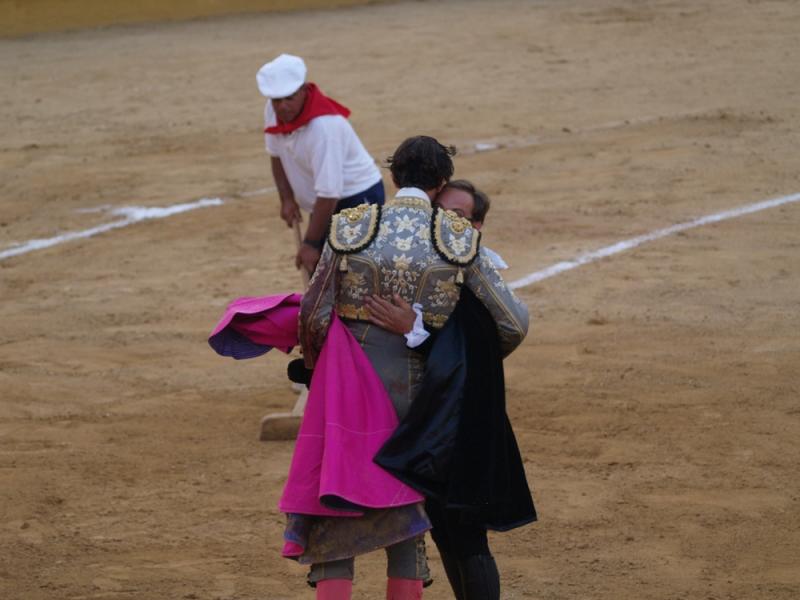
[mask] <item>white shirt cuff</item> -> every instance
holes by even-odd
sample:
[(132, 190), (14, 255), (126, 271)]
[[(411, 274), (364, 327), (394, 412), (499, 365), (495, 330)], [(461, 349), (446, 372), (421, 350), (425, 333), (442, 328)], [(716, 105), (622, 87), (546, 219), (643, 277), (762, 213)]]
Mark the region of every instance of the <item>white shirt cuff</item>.
[(422, 306), (418, 303), (413, 303), (412, 308), (416, 314), (416, 318), (411, 331), (405, 334), (404, 334), (407, 341), (407, 347), (412, 348), (416, 348), (426, 341), (430, 334), (425, 330), (422, 317)]

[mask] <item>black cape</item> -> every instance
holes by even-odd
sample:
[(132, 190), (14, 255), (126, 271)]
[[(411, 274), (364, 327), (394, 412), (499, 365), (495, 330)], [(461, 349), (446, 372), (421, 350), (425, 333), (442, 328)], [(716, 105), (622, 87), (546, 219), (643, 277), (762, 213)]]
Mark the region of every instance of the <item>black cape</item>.
[(406, 417), (374, 458), (376, 463), (427, 497), (435, 499), (448, 508), (459, 508), (471, 513), (471, 521), (481, 523), (488, 529), (504, 531), (535, 521), (537, 517), (517, 443), (506, 413), (503, 363), (496, 324), (488, 311), (469, 289), (462, 287), (460, 298), (454, 311), (431, 344), (420, 392), (412, 404)]

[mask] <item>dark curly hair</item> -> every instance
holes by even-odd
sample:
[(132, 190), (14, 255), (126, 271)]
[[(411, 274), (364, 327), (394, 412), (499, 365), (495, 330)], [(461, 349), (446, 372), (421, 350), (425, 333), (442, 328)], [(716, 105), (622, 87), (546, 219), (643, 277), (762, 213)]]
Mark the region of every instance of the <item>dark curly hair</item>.
[(394, 183), (399, 187), (415, 187), (425, 190), (433, 189), (450, 180), (454, 172), (452, 158), (456, 153), (455, 147), (442, 145), (434, 138), (427, 136), (415, 136), (405, 140), (386, 161), (389, 166)]

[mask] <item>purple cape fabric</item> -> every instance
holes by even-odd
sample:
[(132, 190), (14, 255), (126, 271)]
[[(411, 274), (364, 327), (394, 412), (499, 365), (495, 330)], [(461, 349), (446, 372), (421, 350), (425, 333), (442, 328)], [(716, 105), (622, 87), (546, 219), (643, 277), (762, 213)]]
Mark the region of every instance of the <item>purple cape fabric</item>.
[(278, 506), (282, 512), (312, 515), (353, 517), (361, 515), (360, 508), (388, 508), (423, 502), (423, 496), (390, 475), (372, 461), (373, 456), (397, 427), (398, 418), (383, 384), (355, 338), (333, 313), (327, 338), (314, 371), (304, 417), (300, 429), (287, 481)]
[(218, 354), (239, 359), (253, 358), (264, 354), (274, 347), (286, 353), (298, 344), (297, 331), (297, 319), (302, 295), (295, 293), (269, 296), (238, 298), (229, 304), (222, 318), (212, 332), (208, 340), (209, 344)]

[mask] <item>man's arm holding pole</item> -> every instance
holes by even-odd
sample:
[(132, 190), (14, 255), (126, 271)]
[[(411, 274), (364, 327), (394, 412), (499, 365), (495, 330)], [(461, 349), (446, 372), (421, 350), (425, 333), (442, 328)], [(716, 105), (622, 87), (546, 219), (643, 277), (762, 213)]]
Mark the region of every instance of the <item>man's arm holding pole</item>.
[(321, 254), (330, 221), (338, 201), (336, 198), (317, 197), (314, 208), (309, 220), (309, 224), (304, 238), (296, 257), (296, 268), (305, 268), (309, 273), (313, 273)]
[(278, 191), (281, 204), (280, 214), (281, 218), (285, 221), (288, 227), (292, 227), (295, 222), (302, 222), (302, 218), (299, 207), (296, 202), (294, 197), (294, 193), (279, 157), (273, 156), (270, 159), (273, 177)]
[(270, 158), (273, 176), (279, 195), (281, 204), (280, 215), (289, 227), (294, 227), (297, 236), (298, 248), (295, 262), (297, 269), (304, 269), (309, 276), (313, 272), (319, 259), (330, 219), (335, 209), (338, 199), (334, 198), (317, 198), (305, 236), (301, 236), (299, 223), (302, 222), (302, 216), (291, 186), (280, 159), (274, 156)]

